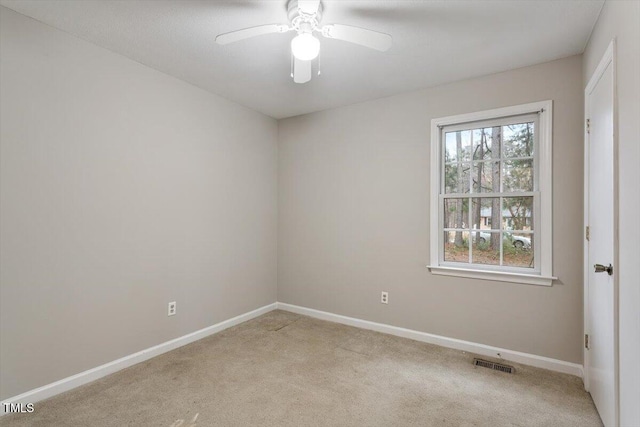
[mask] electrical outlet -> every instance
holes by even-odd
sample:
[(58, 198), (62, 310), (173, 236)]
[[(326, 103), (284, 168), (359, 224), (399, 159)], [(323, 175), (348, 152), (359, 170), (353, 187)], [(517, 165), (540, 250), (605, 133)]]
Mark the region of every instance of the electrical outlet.
[(168, 316), (172, 316), (176, 314), (177, 308), (176, 302), (169, 302), (168, 305)]
[(381, 303), (384, 304), (388, 304), (388, 292), (384, 291), (382, 291), (381, 294)]

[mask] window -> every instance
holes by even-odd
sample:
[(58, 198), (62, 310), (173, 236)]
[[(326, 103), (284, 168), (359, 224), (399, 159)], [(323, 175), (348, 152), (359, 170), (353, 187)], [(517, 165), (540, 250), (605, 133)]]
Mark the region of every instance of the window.
[(541, 102), (432, 120), (431, 181), (431, 273), (541, 285), (552, 285), (552, 222), (551, 153), (552, 101)]

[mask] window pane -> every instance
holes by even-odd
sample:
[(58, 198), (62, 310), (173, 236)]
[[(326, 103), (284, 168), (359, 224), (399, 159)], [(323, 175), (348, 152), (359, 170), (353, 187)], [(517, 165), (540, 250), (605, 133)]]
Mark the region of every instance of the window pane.
[(472, 198), (472, 228), (485, 230), (488, 229), (499, 229), (500, 221), (499, 213), (500, 203), (500, 198)]
[(455, 132), (447, 132), (445, 135), (445, 163), (453, 162), (470, 161), (471, 143), (470, 141), (471, 137), (471, 131), (457, 131)]
[(485, 132), (489, 141), (489, 154), (487, 158), (498, 160), (501, 158), (502, 142), (502, 127), (496, 126), (497, 127), (486, 128)]
[(490, 232), (480, 231), (478, 232), (472, 233), (473, 239), (473, 243), (472, 262), (476, 264), (491, 265), (500, 265), (500, 246), (498, 245), (492, 248), (491, 241), (499, 241), (500, 232)]
[(469, 199), (465, 198), (458, 198), (454, 199), (444, 199), (444, 228), (468, 228), (467, 224), (468, 222), (468, 211)]
[(534, 125), (533, 121), (528, 123), (516, 124), (505, 126), (503, 126), (503, 140), (504, 158), (523, 157), (532, 157), (534, 152), (533, 150), (534, 142)]
[(492, 152), (491, 149), (491, 135), (490, 128), (482, 128), (480, 129), (476, 129), (472, 131), (473, 157), (474, 160), (486, 160), (491, 159)]
[(534, 268), (534, 247), (533, 234), (517, 233), (505, 233), (503, 252), (503, 266)]
[(533, 197), (505, 197), (503, 200), (503, 228), (507, 230), (533, 230)]
[[(444, 233), (444, 261), (469, 263), (469, 233), (466, 231), (449, 231)], [(456, 244), (457, 241), (460, 244)]]
[(504, 161), (503, 188), (503, 192), (534, 191), (533, 178), (533, 160), (529, 159), (527, 160), (518, 160)]
[(469, 174), (470, 164), (466, 163), (461, 164), (445, 165), (445, 193), (448, 194), (458, 193), (462, 194), (469, 193)]
[(473, 164), (473, 173), (472, 177), (473, 185), (473, 193), (500, 192), (500, 171), (499, 162), (479, 162)]

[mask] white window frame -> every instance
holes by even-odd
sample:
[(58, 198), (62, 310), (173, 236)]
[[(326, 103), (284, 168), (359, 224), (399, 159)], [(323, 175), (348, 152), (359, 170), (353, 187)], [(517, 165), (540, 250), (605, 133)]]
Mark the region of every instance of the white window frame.
[[(537, 285), (551, 286), (556, 277), (552, 275), (553, 246), (552, 221), (552, 136), (553, 104), (551, 100), (538, 102), (465, 114), (432, 119), (431, 124), (431, 154), (430, 245), (430, 265), (427, 266), (432, 274)], [(537, 140), (534, 152), (536, 167), (534, 174), (539, 194), (538, 203), (534, 203), (534, 218), (539, 218), (539, 227), (534, 232), (534, 257), (537, 267), (535, 271), (499, 266), (483, 266), (476, 264), (448, 263), (443, 261), (444, 240), (443, 223), (443, 214), (442, 179), (444, 166), (442, 156), (444, 127), (468, 124), (473, 122), (492, 121), (498, 122), (503, 119), (528, 114), (538, 114), (536, 134)]]

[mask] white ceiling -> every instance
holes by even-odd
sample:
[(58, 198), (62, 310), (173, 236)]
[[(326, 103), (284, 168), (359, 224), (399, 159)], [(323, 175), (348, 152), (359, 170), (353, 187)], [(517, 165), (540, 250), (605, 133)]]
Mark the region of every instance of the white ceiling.
[(276, 118), (282, 118), (349, 104), (443, 83), (512, 69), (582, 53), (604, 0), (508, 1), (440, 1), (326, 0), (322, 23), (340, 23), (363, 27), (392, 34), (394, 43), (388, 52), (382, 53), (336, 40), (321, 39), (322, 75), (303, 85), (293, 83), (290, 77), (290, 56), (289, 43), (293, 33), (267, 35), (223, 46), (214, 43), (216, 34), (267, 23), (287, 23), (285, 0), (222, 1), (204, 0), (0, 0), (0, 4), (229, 99)]

